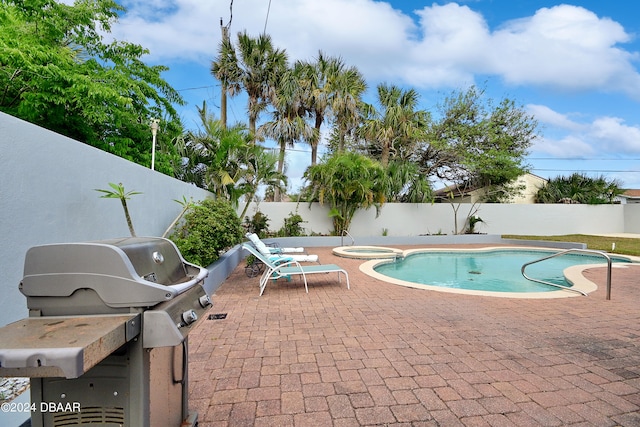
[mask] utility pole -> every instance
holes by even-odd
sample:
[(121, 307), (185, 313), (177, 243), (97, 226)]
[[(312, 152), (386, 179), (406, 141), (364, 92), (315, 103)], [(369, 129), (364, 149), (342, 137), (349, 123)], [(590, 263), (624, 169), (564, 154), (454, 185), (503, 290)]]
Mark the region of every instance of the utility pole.
[[(220, 118), (223, 129), (227, 129), (227, 86), (226, 79), (222, 77), (221, 82), (221, 96), (220, 109), (221, 107)], [(222, 18), (220, 20), (220, 24), (222, 35), (222, 42), (223, 50), (225, 45), (229, 43), (229, 30), (230, 20), (228, 26), (224, 26)]]
[[(221, 80), (221, 98), (220, 109), (221, 107), (220, 118), (223, 129), (227, 129), (227, 94), (228, 88), (225, 76)], [(233, 4), (233, 0), (230, 0), (230, 16), (229, 21), (227, 25), (223, 25), (223, 21), (220, 17), (220, 24), (222, 36), (221, 46), (222, 46), (224, 51), (224, 46), (230, 45), (229, 40), (229, 31), (231, 24), (233, 15), (232, 10)]]

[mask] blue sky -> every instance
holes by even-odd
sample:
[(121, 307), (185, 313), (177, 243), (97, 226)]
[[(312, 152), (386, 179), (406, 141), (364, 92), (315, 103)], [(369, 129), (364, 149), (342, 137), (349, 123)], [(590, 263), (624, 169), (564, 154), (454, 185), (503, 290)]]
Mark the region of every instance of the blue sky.
[[(542, 136), (532, 147), (528, 161), (534, 174), (547, 178), (579, 172), (617, 179), (627, 188), (640, 188), (640, 21), (640, 3), (598, 0), (563, 3), (552, 1), (520, 0), (419, 1), (327, 0), (234, 0), (231, 35), (244, 30), (256, 36), (266, 28), (277, 47), (286, 49), (290, 60), (313, 59), (320, 50), (329, 55), (342, 57), (346, 64), (357, 66), (366, 78), (371, 96), (379, 82), (387, 82), (417, 89), (421, 94), (421, 107), (433, 112), (446, 95), (474, 84), (485, 88), (489, 97), (496, 101), (508, 97), (537, 118)], [(209, 72), (220, 38), (220, 19), (229, 23), (229, 0), (121, 0), (127, 11), (111, 30), (114, 37), (143, 45), (152, 52), (146, 62), (166, 65), (172, 69), (163, 76), (189, 103), (179, 110), (187, 128), (196, 128), (196, 106), (206, 101), (212, 111), (218, 112), (220, 88)], [(292, 192), (297, 190), (310, 157), (308, 146), (298, 145), (287, 157)], [(230, 100), (230, 120), (246, 122), (244, 97)]]

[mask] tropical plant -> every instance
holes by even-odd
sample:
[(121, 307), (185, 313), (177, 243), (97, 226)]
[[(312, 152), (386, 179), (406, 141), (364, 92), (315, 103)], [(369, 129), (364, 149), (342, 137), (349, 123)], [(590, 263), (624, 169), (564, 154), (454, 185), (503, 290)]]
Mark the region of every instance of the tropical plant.
[(367, 209), (375, 205), (377, 212), (385, 202), (388, 189), (388, 176), (380, 163), (366, 156), (351, 152), (337, 152), (319, 164), (309, 167), (305, 172), (304, 177), (309, 183), (310, 202), (317, 201), (322, 204), (327, 203), (330, 207), (329, 215), (333, 218), (334, 234), (338, 235), (349, 229), (353, 216), (358, 209)]
[(113, 183), (107, 183), (113, 190), (101, 189), (96, 189), (94, 190), (105, 194), (100, 198), (112, 198), (119, 199), (121, 203), (124, 213), (127, 224), (130, 231), (131, 236), (135, 237), (136, 235), (131, 217), (130, 216), (127, 204), (127, 200), (129, 200), (131, 196), (139, 194), (143, 194), (141, 192), (133, 191), (126, 192), (122, 183), (115, 184)]
[(295, 66), (300, 68), (301, 77), (300, 81), (302, 88), (304, 103), (314, 124), (315, 131), (308, 141), (311, 147), (311, 165), (316, 165), (317, 159), (318, 147), (321, 135), (321, 125), (332, 120), (337, 125), (337, 129), (349, 129), (348, 123), (354, 123), (358, 118), (358, 106), (360, 102), (360, 97), (366, 88), (364, 79), (355, 67), (346, 67), (341, 58), (327, 56), (320, 51), (317, 58), (312, 62), (298, 62)]
[[(299, 69), (288, 69), (281, 77), (271, 99), (274, 109), (272, 113), (272, 119), (261, 125), (258, 134), (276, 140), (279, 146), (278, 167), (277, 172), (283, 174), (287, 146), (292, 148), (296, 141), (312, 140), (316, 138), (315, 131), (305, 119), (305, 108), (303, 103)], [(275, 188), (274, 201), (281, 201), (281, 193), (279, 188)]]
[(430, 183), (425, 175), (421, 171), (418, 164), (410, 161), (394, 160), (388, 164), (386, 169), (389, 181), (388, 184), (387, 199), (394, 202), (415, 203), (433, 202), (433, 195)]
[(568, 177), (560, 176), (550, 180), (536, 193), (536, 203), (570, 203), (593, 204), (601, 204), (614, 203), (615, 197), (625, 192), (620, 187), (620, 183), (616, 180), (607, 179), (605, 176), (591, 177), (581, 173), (574, 173)]
[(274, 47), (270, 35), (262, 34), (257, 37), (251, 37), (245, 32), (238, 33), (236, 48), (229, 42), (223, 42), (219, 50), (219, 57), (212, 63), (211, 72), (222, 81), (223, 85), (230, 94), (235, 94), (240, 86), (244, 89), (248, 98), (248, 104), (247, 108), (250, 134), (252, 135), (252, 140), (255, 144), (256, 123), (259, 116), (265, 109), (270, 101), (274, 89), (280, 76), (287, 67), (287, 56), (285, 51)]
[(288, 217), (284, 218), (284, 222), (282, 227), (277, 233), (278, 236), (283, 237), (293, 237), (302, 236), (304, 233), (304, 229), (300, 224), (305, 222), (302, 217), (297, 213), (290, 212)]
[[(197, 131), (191, 131), (175, 141), (175, 148), (182, 158), (174, 164), (176, 177), (186, 182), (191, 182), (216, 194), (216, 196), (229, 199), (235, 207), (243, 196), (250, 202), (257, 192), (260, 185), (264, 184), (279, 187), (286, 186), (286, 177), (275, 170), (277, 161), (276, 156), (259, 145), (252, 144), (250, 135), (244, 126), (238, 124), (226, 128), (208, 112), (205, 102), (202, 107), (198, 109), (201, 120), (201, 128)], [(248, 203), (242, 212), (241, 217), (245, 215)]]
[(264, 185), (271, 189), (285, 190), (287, 186), (287, 178), (285, 174), (277, 171), (278, 156), (274, 153), (259, 145), (252, 145), (246, 148), (246, 154), (244, 158), (244, 165), (245, 169), (244, 180), (239, 184), (239, 188), (245, 198), (246, 203), (240, 216), (244, 217), (252, 200), (254, 200), (256, 194), (259, 188)]
[(468, 234), (472, 234), (476, 233), (476, 229), (475, 228), (476, 224), (480, 223), (484, 223), (484, 221), (479, 216), (473, 215), (468, 218), (468, 221), (469, 225), (467, 231)]
[(258, 237), (262, 238), (267, 237), (268, 228), (269, 220), (268, 216), (264, 214), (260, 211), (256, 211), (250, 219), (248, 216), (244, 217), (244, 226), (248, 233), (255, 233)]
[(242, 125), (235, 125), (229, 128), (224, 128), (216, 118), (208, 112), (206, 102), (202, 107), (197, 109), (201, 120), (201, 128), (197, 131), (189, 131), (182, 137), (175, 140), (175, 148), (182, 158), (175, 166), (177, 177), (187, 182), (191, 182), (214, 193), (218, 197), (223, 197), (234, 202), (238, 200), (241, 195), (236, 186), (243, 173), (243, 157), (250, 142), (250, 136)]
[(241, 242), (243, 234), (242, 224), (234, 209), (228, 201), (219, 199), (207, 199), (193, 205), (184, 216), (184, 220), (170, 237), (175, 243), (186, 260), (197, 265), (206, 266), (217, 260), (222, 252)]
[(372, 105), (367, 105), (364, 111), (365, 116), (362, 124), (358, 131), (358, 135), (368, 143), (369, 151), (375, 157), (379, 159), (383, 166), (387, 166), (391, 158), (406, 159), (409, 154), (413, 152), (414, 144), (426, 140), (427, 128), (430, 119), (428, 113), (423, 110), (417, 110), (419, 95), (414, 89), (404, 90), (394, 85), (380, 84), (377, 89), (378, 103), (381, 108), (377, 109)]

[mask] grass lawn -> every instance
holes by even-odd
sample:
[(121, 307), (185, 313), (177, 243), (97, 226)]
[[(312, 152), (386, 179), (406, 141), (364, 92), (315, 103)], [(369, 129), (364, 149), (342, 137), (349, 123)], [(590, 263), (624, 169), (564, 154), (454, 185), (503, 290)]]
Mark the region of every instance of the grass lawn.
[[(588, 249), (605, 251), (611, 253), (640, 256), (640, 239), (634, 238), (629, 238), (611, 237), (587, 235), (575, 234), (570, 235), (552, 236), (537, 236), (515, 235), (503, 235), (502, 238), (512, 239), (535, 240), (557, 241), (585, 243)], [(612, 244), (615, 243), (615, 250), (612, 252)]]

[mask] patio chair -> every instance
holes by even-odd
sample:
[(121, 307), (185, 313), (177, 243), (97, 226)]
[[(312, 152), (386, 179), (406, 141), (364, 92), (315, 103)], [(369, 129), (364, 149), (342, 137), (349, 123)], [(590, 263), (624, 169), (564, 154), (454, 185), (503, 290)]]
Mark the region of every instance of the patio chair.
[(291, 248), (269, 247), (254, 233), (247, 233), (246, 236), (257, 250), (265, 256), (274, 261), (282, 257), (290, 258), (298, 262), (317, 262), (319, 263), (317, 255), (311, 255), (303, 253), (305, 248)]
[(338, 273), (339, 282), (341, 282), (341, 274), (345, 275), (348, 290), (350, 287), (348, 273), (342, 268), (334, 264), (302, 265), (295, 260), (283, 261), (287, 258), (281, 258), (281, 260), (275, 262), (266, 256), (249, 244), (243, 244), (242, 247), (267, 266), (266, 267), (260, 279), (260, 296), (262, 295), (269, 280), (276, 280), (280, 278), (289, 278), (295, 275), (301, 275), (304, 282), (306, 292), (308, 293), (307, 275), (321, 273), (325, 274), (334, 272)]

